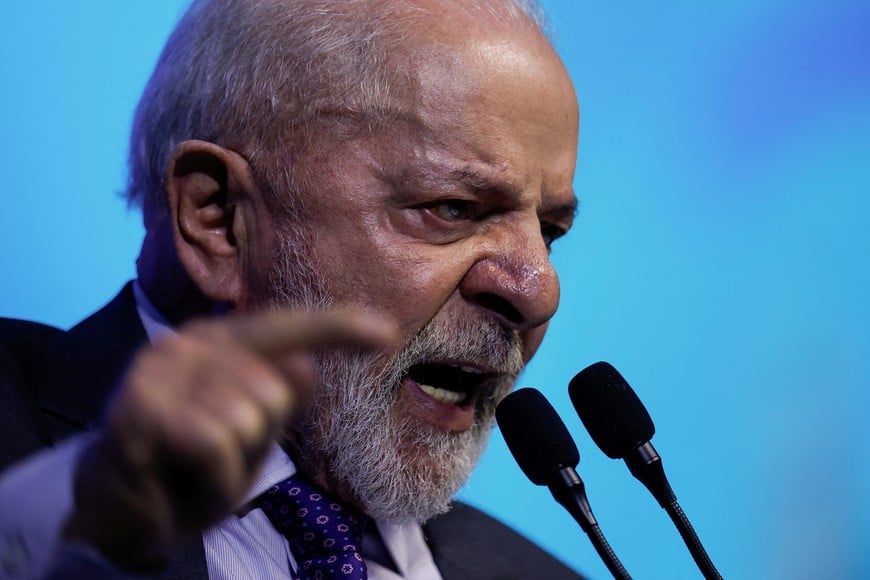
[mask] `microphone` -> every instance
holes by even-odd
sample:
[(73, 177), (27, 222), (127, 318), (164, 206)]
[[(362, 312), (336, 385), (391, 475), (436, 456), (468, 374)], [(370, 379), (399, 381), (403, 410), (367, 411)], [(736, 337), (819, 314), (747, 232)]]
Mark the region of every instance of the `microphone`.
[(607, 362), (598, 362), (581, 371), (570, 381), (569, 394), (576, 411), (593, 440), (607, 456), (613, 459), (623, 459), (634, 477), (644, 484), (673, 521), (697, 565), (706, 579), (721, 580), (721, 576), (714, 566), (690, 522), (680, 506), (665, 474), (660, 457), (650, 441), (656, 430), (648, 412), (636, 394), (617, 370)]
[(554, 497), (574, 518), (589, 537), (595, 549), (616, 580), (632, 580), (601, 532), (587, 499), (584, 485), (575, 469), (579, 462), (579, 452), (565, 425), (551, 405), (540, 392), (532, 388), (524, 388), (511, 393), (501, 401), (496, 410), (497, 421), (509, 449), (525, 475), (536, 485), (546, 485)]

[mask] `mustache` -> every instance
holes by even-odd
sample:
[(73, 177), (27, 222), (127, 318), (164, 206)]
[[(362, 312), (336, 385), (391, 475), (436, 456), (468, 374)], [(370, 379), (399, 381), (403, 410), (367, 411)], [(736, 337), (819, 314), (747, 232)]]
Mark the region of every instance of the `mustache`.
[(510, 391), (515, 380), (525, 366), (523, 355), (523, 342), (519, 332), (491, 318), (442, 315), (434, 317), (396, 352), (361, 351), (350, 347), (327, 350), (319, 349), (314, 353), (321, 376), (330, 376), (334, 371), (333, 366), (343, 360), (357, 370), (360, 380), (365, 377), (374, 384), (380, 385), (376, 398), (381, 399), (376, 404), (390, 404), (398, 394), (399, 384), (413, 365), (436, 362), (455, 361), (474, 365), (485, 369), (497, 379), (486, 381), (483, 386), (485, 390), (480, 400), (500, 399)]
[(444, 316), (434, 318), (421, 329), (393, 358), (389, 365), (392, 373), (405, 373), (412, 365), (442, 361), (458, 361), (479, 366), (493, 373), (517, 377), (524, 367), (522, 339), (517, 331), (506, 326), (491, 318), (474, 318), (466, 316)]

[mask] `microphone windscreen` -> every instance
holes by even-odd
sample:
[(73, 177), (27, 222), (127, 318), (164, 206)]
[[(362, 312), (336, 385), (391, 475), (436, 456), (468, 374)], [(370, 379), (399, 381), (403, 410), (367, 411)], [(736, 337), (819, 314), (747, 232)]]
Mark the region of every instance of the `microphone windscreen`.
[(532, 482), (538, 485), (548, 485), (558, 474), (560, 470), (566, 467), (576, 467), (579, 462), (579, 452), (565, 425), (553, 407), (540, 392), (532, 388), (522, 388), (505, 397), (497, 407), (496, 414), (497, 421), (508, 447), (521, 469)]
[(569, 387), (569, 394), (576, 411), (591, 437), (606, 455), (613, 459), (624, 458), (629, 452), (650, 440), (656, 431), (651, 418), (643, 404), (632, 389), (618, 371), (607, 362), (598, 362), (579, 372), (571, 381)]

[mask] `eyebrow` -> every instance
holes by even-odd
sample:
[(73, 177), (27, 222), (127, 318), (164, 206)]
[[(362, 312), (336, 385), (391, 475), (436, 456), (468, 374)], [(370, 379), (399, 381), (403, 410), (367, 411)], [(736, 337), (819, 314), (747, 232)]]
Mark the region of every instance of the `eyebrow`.
[(572, 195), (571, 200), (565, 203), (552, 207), (544, 209), (541, 213), (544, 214), (548, 214), (557, 215), (561, 217), (569, 217), (573, 220), (577, 215), (579, 211), (579, 203), (576, 196)]
[(493, 175), (487, 175), (476, 170), (468, 166), (464, 166), (460, 168), (451, 170), (449, 174), (449, 179), (460, 182), (470, 190), (498, 192), (510, 197), (519, 197), (522, 193), (521, 189), (506, 181), (497, 178)]
[[(503, 194), (510, 197), (519, 197), (523, 191), (515, 185), (480, 172), (467, 166), (450, 171), (450, 178), (461, 183), (469, 189), (479, 191), (491, 191)], [(560, 217), (566, 217), (575, 218), (579, 210), (579, 203), (576, 196), (572, 192), (570, 201), (549, 207), (543, 207), (539, 213), (549, 215), (556, 215)]]

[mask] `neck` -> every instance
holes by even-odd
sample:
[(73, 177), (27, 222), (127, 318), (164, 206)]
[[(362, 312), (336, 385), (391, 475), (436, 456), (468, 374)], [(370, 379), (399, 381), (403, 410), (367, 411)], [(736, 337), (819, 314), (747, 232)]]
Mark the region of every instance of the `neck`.
[(139, 283), (151, 302), (174, 325), (178, 325), (193, 317), (216, 313), (216, 305), (203, 295), (187, 275), (176, 254), (168, 224), (164, 222), (147, 230), (136, 264)]

